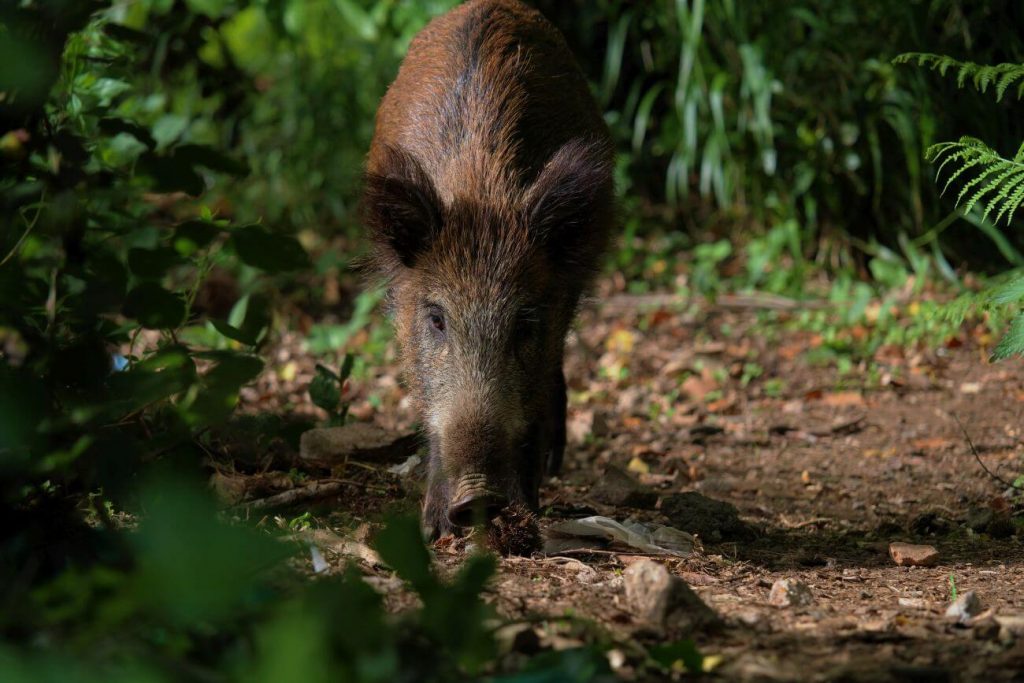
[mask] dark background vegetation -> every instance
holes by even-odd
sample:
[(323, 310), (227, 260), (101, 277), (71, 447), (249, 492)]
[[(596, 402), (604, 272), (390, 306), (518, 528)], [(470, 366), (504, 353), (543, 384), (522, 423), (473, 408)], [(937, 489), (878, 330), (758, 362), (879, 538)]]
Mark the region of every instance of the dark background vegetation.
[[(366, 320), (380, 294), (363, 293), (349, 266), (365, 249), (356, 210), (363, 159), (372, 134), (374, 110), (414, 33), (451, 1), (285, 0), (2, 0), (0, 12), (0, 676), (5, 680), (446, 680), (486, 672), (513, 680), (591, 679), (601, 668), (599, 652), (569, 652), (534, 664), (537, 673), (493, 671), (493, 644), (477, 594), (489, 572), (486, 559), (469, 564), (453, 588), (441, 589), (409, 521), (394, 521), (378, 544), (385, 557), (420, 594), (424, 605), (397, 622), (386, 618), (378, 597), (358, 580), (325, 581), (302, 591), (272, 571), (290, 547), (218, 517), (196, 479), (210, 430), (230, 419), (240, 389), (265, 367), (260, 352), (287, 328), (303, 329), (314, 348), (337, 352)], [(848, 317), (862, 314), (868, 298), (911, 284), (972, 297), (970, 271), (996, 275), (1024, 265), (1019, 234), (941, 196), (925, 152), (931, 144), (971, 134), (1009, 158), (1024, 138), (1017, 96), (994, 100), (927, 69), (891, 62), (900, 52), (923, 51), (989, 64), (1024, 61), (1024, 6), (1012, 0), (625, 2), (536, 2), (567, 35), (620, 146), (617, 173), (624, 233), (607, 266), (621, 289), (708, 296), (751, 289), (799, 298), (812, 293), (846, 303)], [(144, 352), (125, 352), (139, 338), (152, 340)]]

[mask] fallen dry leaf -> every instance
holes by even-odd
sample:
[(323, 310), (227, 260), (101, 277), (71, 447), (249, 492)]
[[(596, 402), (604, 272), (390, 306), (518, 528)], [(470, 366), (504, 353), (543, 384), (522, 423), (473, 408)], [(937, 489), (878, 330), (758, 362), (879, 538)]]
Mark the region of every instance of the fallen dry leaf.
[(718, 382), (712, 377), (710, 372), (705, 369), (701, 376), (693, 375), (686, 378), (681, 386), (682, 391), (693, 401), (702, 402), (709, 393), (718, 389)]
[(949, 446), (952, 442), (948, 439), (941, 437), (927, 437), (914, 440), (912, 443), (913, 447), (918, 450), (927, 451), (941, 450)]
[(650, 471), (650, 467), (645, 461), (635, 455), (627, 465), (627, 470), (640, 474), (648, 474)]
[(821, 400), (824, 405), (835, 407), (839, 407), (860, 406), (864, 405), (864, 400), (861, 392), (849, 391), (825, 394)]
[(629, 329), (619, 328), (612, 332), (606, 341), (606, 349), (610, 352), (615, 352), (625, 354), (630, 354), (633, 350), (635, 343), (635, 336)]

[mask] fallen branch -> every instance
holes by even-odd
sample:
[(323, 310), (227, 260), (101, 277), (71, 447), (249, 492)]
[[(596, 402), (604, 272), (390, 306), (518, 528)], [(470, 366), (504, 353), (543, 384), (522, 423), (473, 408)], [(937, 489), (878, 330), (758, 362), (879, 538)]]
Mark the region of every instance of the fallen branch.
[(249, 510), (259, 510), (268, 508), (288, 506), (299, 502), (317, 499), (338, 493), (347, 485), (352, 485), (356, 483), (336, 480), (325, 482), (315, 481), (308, 485), (301, 488), (297, 488), (267, 497), (258, 499), (240, 504), (238, 508)]
[(1015, 490), (1024, 490), (1024, 487), (1008, 481), (991, 471), (983, 462), (978, 451), (965, 427), (955, 413), (950, 413), (962, 431), (974, 457), (984, 472), (995, 481), (1008, 488)]
[(376, 551), (365, 544), (354, 540), (345, 538), (329, 530), (317, 529), (297, 533), (290, 536), (291, 540), (297, 541), (317, 546), (323, 550), (348, 558), (355, 558), (372, 567), (381, 567), (386, 566)]
[(674, 294), (615, 295), (603, 300), (591, 300), (600, 308), (622, 309), (676, 307), (683, 307), (693, 304), (699, 304), (703, 307), (729, 309), (779, 310), (787, 311), (829, 308), (829, 303), (818, 300), (799, 300), (767, 293), (753, 292), (748, 294), (722, 295), (712, 300), (708, 298)]

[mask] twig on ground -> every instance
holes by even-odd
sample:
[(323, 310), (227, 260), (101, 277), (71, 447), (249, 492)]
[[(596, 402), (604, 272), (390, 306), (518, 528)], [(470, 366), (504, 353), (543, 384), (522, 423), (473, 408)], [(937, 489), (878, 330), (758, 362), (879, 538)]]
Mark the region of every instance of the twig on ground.
[(672, 294), (652, 294), (634, 295), (624, 294), (612, 296), (602, 301), (593, 300), (599, 307), (609, 309), (629, 309), (649, 307), (680, 307), (695, 303), (700, 303), (709, 308), (732, 309), (779, 310), (787, 311), (829, 308), (829, 303), (819, 300), (810, 300), (802, 301), (768, 293), (753, 292), (748, 294), (728, 295), (721, 295), (712, 300), (700, 297)]
[(339, 480), (325, 482), (317, 481), (301, 488), (297, 488), (267, 497), (246, 502), (236, 506), (241, 509), (254, 510), (291, 505), (301, 501), (306, 501), (328, 496), (340, 492), (345, 485), (355, 485), (357, 483)]
[(1006, 487), (1016, 490), (1024, 490), (1024, 487), (1008, 481), (990, 470), (981, 459), (978, 451), (965, 427), (958, 417), (955, 413), (949, 413), (957, 423), (963, 433), (966, 440), (974, 457), (984, 472), (995, 481)]
[(795, 530), (815, 525), (832, 523), (834, 520), (824, 517), (816, 517), (800, 521), (791, 521), (784, 515), (780, 515), (779, 518), (783, 525), (786, 529)]
[(826, 429), (820, 430), (813, 430), (809, 433), (819, 437), (838, 436), (854, 434), (863, 430), (867, 416), (862, 415), (853, 419), (836, 424)]
[(359, 559), (371, 567), (380, 567), (385, 566), (378, 553), (367, 545), (357, 541), (343, 537), (332, 531), (323, 529), (299, 532), (289, 537), (291, 540), (314, 545), (340, 556)]

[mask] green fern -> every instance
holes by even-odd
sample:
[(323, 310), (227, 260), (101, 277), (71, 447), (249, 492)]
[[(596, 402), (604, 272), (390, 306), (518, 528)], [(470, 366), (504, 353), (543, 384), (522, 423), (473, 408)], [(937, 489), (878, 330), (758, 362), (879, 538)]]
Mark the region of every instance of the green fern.
[(1024, 99), (1024, 64), (1004, 63), (993, 65), (982, 65), (971, 62), (963, 62), (948, 56), (925, 53), (912, 52), (901, 54), (892, 61), (899, 64), (916, 62), (918, 66), (927, 66), (944, 76), (951, 68), (957, 71), (957, 83), (962, 89), (969, 79), (974, 88), (983, 93), (987, 91), (988, 87), (994, 83), (997, 101), (1001, 101), (1008, 89), (1017, 81), (1017, 99)]
[[(980, 221), (983, 225), (991, 212), (996, 211), (994, 223), (998, 223), (1005, 216), (1008, 225), (1024, 200), (1024, 142), (1012, 159), (1008, 160), (976, 137), (962, 137), (959, 141), (942, 143), (931, 146), (926, 153), (927, 160), (939, 164), (935, 179), (940, 183), (944, 169), (951, 168), (942, 189), (943, 195), (958, 178), (966, 179), (955, 201), (965, 216), (981, 201), (986, 205)], [(1006, 284), (975, 294), (971, 292), (946, 305), (945, 316), (960, 321), (972, 310), (982, 309), (992, 311), (1000, 309), (1014, 311), (1012, 320), (992, 354), (992, 361), (1024, 354), (1024, 312), (1020, 309), (1024, 301), (1024, 276), (1018, 275)], [(994, 84), (997, 101), (1001, 101), (1008, 89), (1017, 83), (1017, 99), (1024, 99), (1024, 64), (1006, 63), (990, 66), (960, 61), (947, 56), (924, 53), (907, 53), (894, 58), (894, 64), (915, 62), (919, 66), (927, 66), (943, 75), (951, 69), (956, 69), (958, 86), (963, 88), (968, 81), (983, 94)]]
[(964, 183), (956, 199), (956, 203), (966, 213), (970, 212), (979, 201), (984, 200), (985, 210), (982, 219), (986, 219), (992, 211), (997, 212), (993, 222), (997, 223), (1005, 216), (1009, 225), (1014, 214), (1024, 201), (1024, 143), (1012, 159), (1005, 158), (977, 138), (963, 136), (959, 141), (941, 143), (931, 146), (927, 152), (927, 160), (939, 163), (936, 179), (940, 181), (945, 167), (950, 166), (955, 170), (948, 174), (942, 192), (946, 192), (952, 183), (966, 174), (974, 177)]

